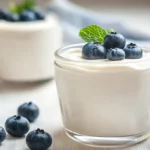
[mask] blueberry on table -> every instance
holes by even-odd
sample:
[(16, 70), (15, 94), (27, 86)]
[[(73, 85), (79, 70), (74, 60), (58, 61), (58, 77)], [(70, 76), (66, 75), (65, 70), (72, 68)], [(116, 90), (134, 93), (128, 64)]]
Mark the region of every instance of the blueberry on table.
[(0, 126), (0, 145), (6, 138), (6, 133), (3, 127)]
[(131, 43), (127, 45), (124, 49), (126, 55), (126, 59), (138, 59), (142, 58), (143, 54), (143, 53), (142, 49), (135, 44)]
[(37, 10), (33, 10), (33, 11), (35, 14), (37, 20), (44, 20), (45, 18), (45, 14), (39, 9), (35, 9)]
[(18, 115), (22, 116), (28, 119), (29, 123), (30, 122), (36, 121), (35, 120), (39, 115), (39, 109), (36, 104), (35, 104), (31, 102), (27, 103), (25, 103), (21, 105), (18, 109)]
[(9, 134), (16, 137), (22, 137), (29, 131), (30, 127), (29, 121), (25, 118), (21, 116), (15, 116), (8, 118), (5, 123), (5, 126), (6, 130), (8, 133)]
[(35, 21), (36, 19), (35, 13), (31, 11), (27, 10), (24, 10), (20, 15), (20, 21), (26, 22), (27, 21)]
[(123, 35), (119, 34), (115, 32), (113, 32), (109, 34), (105, 37), (104, 41), (104, 45), (107, 49), (114, 48), (119, 48), (123, 49), (125, 47), (126, 41), (126, 40)]
[(52, 142), (52, 138), (49, 133), (48, 133), (43, 130), (38, 129), (33, 131), (32, 131), (28, 134), (26, 138), (26, 142), (28, 146), (31, 150), (46, 150), (51, 146)]
[(122, 60), (125, 59), (125, 53), (122, 49), (116, 48), (114, 49), (109, 49), (107, 53), (107, 59), (114, 61), (118, 60)]
[(88, 43), (85, 45), (84, 46), (82, 49), (82, 57), (85, 59), (105, 59), (106, 57), (106, 52), (107, 52), (105, 47), (98, 42), (91, 42), (89, 43)]

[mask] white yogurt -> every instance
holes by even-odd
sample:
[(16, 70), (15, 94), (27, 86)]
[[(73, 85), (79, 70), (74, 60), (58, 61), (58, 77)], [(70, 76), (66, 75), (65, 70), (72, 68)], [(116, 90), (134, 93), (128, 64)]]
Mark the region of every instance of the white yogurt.
[(54, 70), (53, 66), (54, 56), (54, 52), (57, 48), (61, 46), (62, 38), (62, 31), (61, 26), (56, 16), (52, 14), (49, 14), (46, 18), (45, 20), (32, 22), (15, 22), (0, 21), (0, 77), (4, 79), (4, 80), (19, 81), (32, 81), (49, 79), (54, 77)]
[(60, 54), (62, 59), (56, 57), (56, 63), (55, 67), (57, 87), (61, 105), (62, 114), (64, 125), (66, 129), (74, 132), (79, 134), (91, 136), (110, 137), (114, 137), (134, 135), (142, 133), (148, 132), (150, 128), (149, 104), (150, 98), (150, 53), (144, 53), (143, 59), (127, 59), (120, 61), (98, 60), (86, 60), (82, 58), (81, 53), (81, 48), (77, 49), (70, 49), (66, 50)]

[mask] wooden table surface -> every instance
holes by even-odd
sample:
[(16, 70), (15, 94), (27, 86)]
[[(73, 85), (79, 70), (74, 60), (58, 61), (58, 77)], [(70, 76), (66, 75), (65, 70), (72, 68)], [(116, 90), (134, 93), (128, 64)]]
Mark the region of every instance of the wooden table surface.
[[(36, 122), (32, 124), (31, 125), (31, 130), (39, 128), (42, 128), (47, 131), (51, 134), (53, 138), (53, 142), (52, 146), (49, 150), (109, 150), (107, 149), (93, 148), (84, 146), (77, 143), (68, 138), (64, 133), (61, 118), (58, 100), (56, 89), (55, 82), (54, 80), (50, 81), (37, 83), (28, 84), (26, 83), (22, 84), (18, 83), (2, 82), (0, 82), (0, 126), (4, 126), (4, 124), (7, 118), (16, 114), (17, 109), (19, 105), (25, 102), (33, 101), (34, 102), (39, 106), (40, 110), (40, 115)], [(7, 139), (0, 146), (0, 150), (29, 150), (25, 142), (25, 138), (14, 138), (8, 135), (7, 134)], [(122, 149), (117, 149), (120, 150), (150, 150), (150, 139), (142, 143), (134, 146)]]

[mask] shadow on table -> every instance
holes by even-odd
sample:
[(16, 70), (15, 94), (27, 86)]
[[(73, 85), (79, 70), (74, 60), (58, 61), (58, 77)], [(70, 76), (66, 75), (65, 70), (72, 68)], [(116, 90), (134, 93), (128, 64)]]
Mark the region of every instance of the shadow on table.
[(55, 133), (53, 138), (54, 140), (52, 148), (49, 150), (150, 150), (150, 139), (149, 139), (145, 141), (130, 147), (115, 149), (116, 148), (111, 149), (113, 148), (98, 148), (88, 147), (74, 141), (69, 138), (65, 133), (63, 129), (60, 130)]
[(8, 141), (12, 141), (25, 139), (25, 135), (24, 137), (13, 137), (9, 135), (8, 134), (6, 138)]
[(78, 143), (70, 139), (65, 133), (63, 129), (62, 129), (58, 131), (53, 135), (53, 138), (54, 140), (51, 150), (109, 150), (105, 148), (106, 149), (98, 148), (89, 147), (79, 144), (81, 143)]
[[(149, 150), (150, 147), (149, 140), (146, 140), (146, 141), (136, 145), (132, 147), (130, 147), (119, 149), (112, 149), (102, 148), (98, 148), (88, 147), (80, 144), (76, 142), (75, 142), (68, 137), (65, 133), (63, 129), (56, 131), (53, 135), (53, 143), (51, 148), (48, 149), (51, 150)], [(7, 139), (8, 141), (21, 140), (26, 138), (24, 137), (20, 138), (16, 138), (12, 137), (9, 135), (7, 135)], [(29, 150), (26, 145), (26, 143), (23, 150)], [(145, 148), (147, 149), (144, 149)]]
[(49, 79), (49, 80), (38, 81), (32, 82), (18, 82), (6, 81), (0, 80), (0, 92), (3, 92), (8, 91), (6, 92), (13, 91), (18, 91), (31, 90), (42, 86), (50, 83), (54, 80), (53, 79)]

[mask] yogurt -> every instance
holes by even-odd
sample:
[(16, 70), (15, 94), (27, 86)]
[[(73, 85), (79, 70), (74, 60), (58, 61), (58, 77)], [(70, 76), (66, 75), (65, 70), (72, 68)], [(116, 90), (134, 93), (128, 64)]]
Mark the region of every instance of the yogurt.
[(62, 29), (59, 22), (57, 17), (53, 14), (49, 14), (45, 19), (45, 20), (40, 21), (28, 22), (15, 22), (15, 23), (4, 21), (0, 21), (0, 77), (5, 80), (11, 81), (28, 82), (43, 80), (46, 80), (54, 77), (53, 65), (54, 57), (54, 50), (60, 47), (62, 39)]
[(86, 60), (82, 58), (81, 45), (69, 47), (56, 52), (55, 69), (56, 79), (58, 92), (60, 100), (62, 115), (64, 126), (66, 130), (82, 135), (97, 137), (121, 137), (132, 136), (149, 132), (150, 128), (149, 104), (150, 94), (150, 53), (146, 51), (141, 59), (127, 59), (119, 61), (110, 61), (106, 59), (92, 60)]

